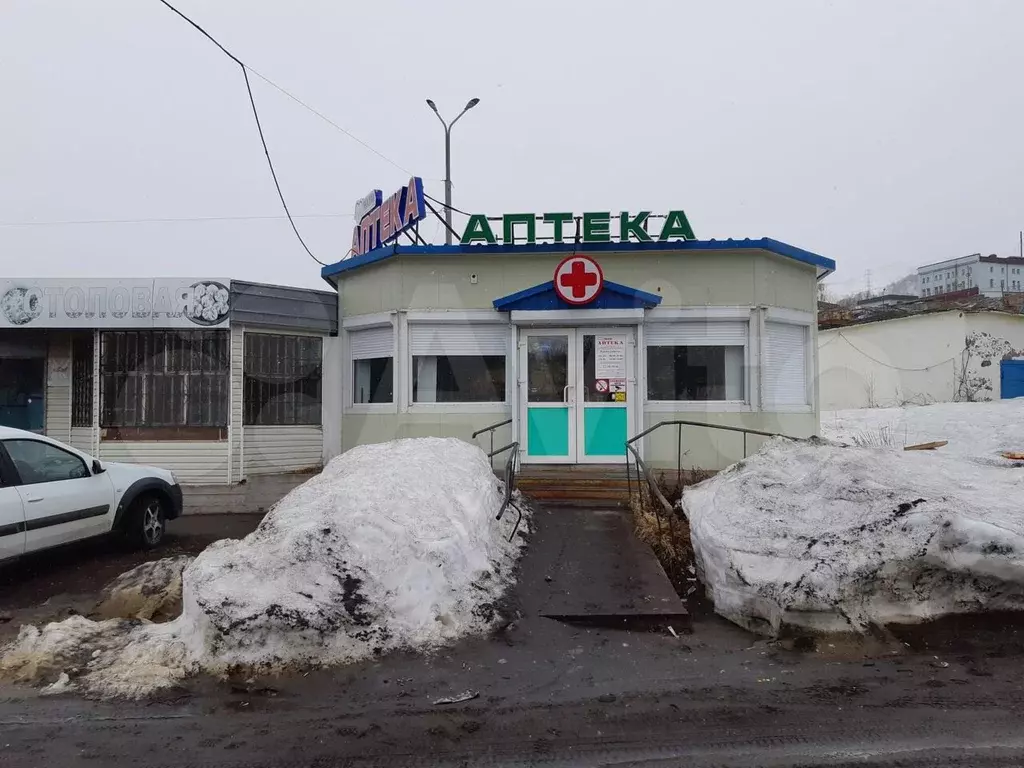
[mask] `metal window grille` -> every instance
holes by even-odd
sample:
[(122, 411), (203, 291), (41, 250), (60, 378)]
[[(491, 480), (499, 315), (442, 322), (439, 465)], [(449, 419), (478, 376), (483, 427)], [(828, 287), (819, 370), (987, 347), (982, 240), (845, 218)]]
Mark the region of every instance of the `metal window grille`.
[(313, 336), (280, 335), (245, 333), (244, 345), (243, 424), (248, 425), (320, 425), (322, 420), (322, 339)]
[(91, 334), (87, 336), (74, 336), (72, 342), (72, 427), (91, 427), (93, 423), (93, 391), (94, 379), (93, 374), (94, 352), (93, 338)]
[(101, 391), (101, 427), (227, 427), (229, 419), (229, 332), (225, 330), (207, 331), (122, 331), (102, 333), (100, 349)]

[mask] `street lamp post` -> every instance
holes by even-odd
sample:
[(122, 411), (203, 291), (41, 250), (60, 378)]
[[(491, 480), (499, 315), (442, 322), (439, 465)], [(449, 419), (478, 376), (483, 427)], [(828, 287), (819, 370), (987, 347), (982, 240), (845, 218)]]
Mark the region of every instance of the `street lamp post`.
[(447, 226), (446, 237), (446, 244), (452, 244), (452, 207), (451, 155), (450, 132), (455, 123), (470, 109), (476, 106), (481, 101), (477, 98), (472, 98), (458, 115), (450, 123), (446, 123), (440, 114), (434, 102), (430, 99), (426, 99), (426, 103), (437, 116), (445, 129), (445, 164), (446, 168), (445, 183), (445, 217)]

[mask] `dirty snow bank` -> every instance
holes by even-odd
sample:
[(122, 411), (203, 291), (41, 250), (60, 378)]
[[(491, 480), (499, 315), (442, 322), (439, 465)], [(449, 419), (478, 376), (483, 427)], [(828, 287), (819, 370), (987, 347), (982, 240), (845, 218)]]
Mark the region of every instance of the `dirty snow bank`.
[[(718, 613), (753, 631), (774, 636), (784, 627), (821, 631), (863, 631), (872, 624), (926, 620), (950, 613), (1024, 609), (1024, 469), (998, 455), (1024, 441), (1024, 402), (1009, 408), (965, 403), (962, 419), (949, 420), (945, 427), (914, 422), (909, 443), (948, 438), (950, 445), (928, 453), (881, 447), (848, 447), (827, 441), (793, 442), (775, 438), (756, 455), (685, 491), (681, 502), (688, 516), (699, 572)], [(871, 419), (922, 419), (918, 414), (874, 414), (846, 427), (863, 433)], [(974, 408), (986, 427), (968, 426)], [(950, 404), (911, 409), (949, 411)]]
[(959, 456), (973, 464), (1005, 466), (1008, 462), (999, 455), (1007, 451), (1024, 451), (1024, 398), (986, 403), (946, 403), (900, 408), (855, 409), (822, 412), (820, 416), (822, 437), (848, 444), (887, 445), (898, 448), (933, 441), (948, 440), (949, 444), (937, 450), (943, 455)]
[(186, 555), (145, 562), (120, 575), (105, 587), (93, 612), (99, 619), (118, 618), (133, 618), (154, 621), (165, 621), (181, 614), (182, 572), (195, 558)]
[(196, 672), (271, 671), (293, 666), (315, 666), (353, 661), (398, 648), (431, 649), (467, 634), (485, 632), (498, 620), (496, 605), (512, 581), (520, 540), (508, 544), (509, 522), (495, 522), (502, 490), (483, 451), (460, 440), (425, 438), (358, 447), (331, 461), (321, 473), (287, 494), (246, 539), (216, 542), (183, 571), (183, 615), (163, 625), (114, 621), (92, 622), (78, 617), (42, 628), (26, 627), (0, 660), (0, 672), (23, 681), (54, 682), (60, 670), (70, 674), (70, 685), (94, 694), (136, 696), (169, 686)]

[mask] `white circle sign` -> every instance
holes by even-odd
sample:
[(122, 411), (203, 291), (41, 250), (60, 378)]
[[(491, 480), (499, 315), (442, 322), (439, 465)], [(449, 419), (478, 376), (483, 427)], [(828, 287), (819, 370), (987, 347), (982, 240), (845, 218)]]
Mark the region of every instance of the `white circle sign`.
[(601, 268), (591, 257), (580, 255), (573, 255), (560, 262), (554, 273), (554, 287), (557, 295), (567, 303), (575, 305), (583, 305), (592, 302), (601, 292), (604, 280)]

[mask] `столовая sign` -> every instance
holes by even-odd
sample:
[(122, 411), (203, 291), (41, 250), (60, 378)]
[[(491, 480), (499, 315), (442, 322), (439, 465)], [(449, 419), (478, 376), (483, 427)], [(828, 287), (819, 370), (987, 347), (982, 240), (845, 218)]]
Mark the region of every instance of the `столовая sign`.
[[(625, 211), (613, 216), (611, 212), (587, 212), (578, 217), (572, 212), (525, 213), (505, 214), (501, 217), (501, 241), (510, 245), (515, 242), (536, 243), (538, 239), (538, 222), (547, 232), (541, 238), (546, 242), (560, 243), (576, 241), (578, 219), (580, 241), (589, 243), (632, 240), (640, 242), (665, 241), (682, 239), (695, 240), (695, 236), (684, 211), (668, 211), (657, 235), (649, 230), (648, 223), (651, 219), (651, 211), (641, 211), (633, 215)], [(498, 241), (489, 219), (484, 214), (475, 214), (470, 217), (461, 239), (461, 244), (482, 243), (493, 244)]]

